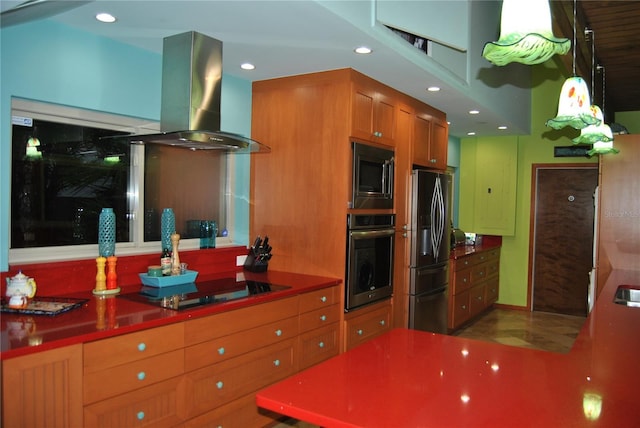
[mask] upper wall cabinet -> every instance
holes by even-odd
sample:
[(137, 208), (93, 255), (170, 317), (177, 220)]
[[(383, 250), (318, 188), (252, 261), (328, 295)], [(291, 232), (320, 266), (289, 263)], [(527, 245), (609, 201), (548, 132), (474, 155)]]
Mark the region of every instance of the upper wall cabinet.
[(432, 111), (427, 110), (427, 106), (423, 105), (416, 105), (416, 112), (414, 120), (413, 149), (413, 163), (416, 165), (433, 169), (445, 170), (447, 165), (448, 126), (446, 122), (443, 118), (434, 115)]
[(353, 80), (352, 107), (352, 136), (361, 139), (391, 146), (395, 146), (396, 124), (396, 100), (391, 89), (362, 75), (355, 75)]

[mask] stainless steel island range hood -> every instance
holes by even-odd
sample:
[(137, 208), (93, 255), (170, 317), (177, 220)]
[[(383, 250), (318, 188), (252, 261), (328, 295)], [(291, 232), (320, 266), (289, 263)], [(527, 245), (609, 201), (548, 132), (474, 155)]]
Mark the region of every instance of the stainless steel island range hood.
[(244, 153), (271, 152), (269, 147), (256, 141), (238, 134), (220, 131), (220, 117), (222, 70), (222, 42), (196, 32), (189, 32), (164, 38), (163, 46), (162, 87), (161, 102), (161, 134), (134, 135), (127, 137), (132, 144), (161, 144), (187, 148), (193, 150), (220, 150), (232, 153)]

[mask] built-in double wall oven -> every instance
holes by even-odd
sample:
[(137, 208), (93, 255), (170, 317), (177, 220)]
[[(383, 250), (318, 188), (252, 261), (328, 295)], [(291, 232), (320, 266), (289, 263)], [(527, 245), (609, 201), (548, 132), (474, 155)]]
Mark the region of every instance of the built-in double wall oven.
[(345, 310), (350, 311), (370, 303), (390, 297), (393, 291), (393, 264), (395, 224), (395, 214), (348, 214), (347, 221), (348, 244), (347, 253)]

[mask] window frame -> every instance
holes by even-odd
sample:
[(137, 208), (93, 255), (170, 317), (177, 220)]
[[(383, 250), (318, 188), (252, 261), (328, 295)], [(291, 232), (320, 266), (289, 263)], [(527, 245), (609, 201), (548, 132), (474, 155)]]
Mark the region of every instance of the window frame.
[[(100, 128), (139, 134), (158, 133), (160, 128), (160, 122), (92, 110), (12, 97), (11, 102), (11, 116), (20, 116), (47, 121)], [(160, 241), (144, 242), (143, 212), (144, 190), (144, 146), (132, 144), (130, 182), (127, 190), (132, 219), (130, 232), (131, 242), (116, 242), (116, 255), (122, 256), (129, 255), (160, 253)], [(29, 263), (86, 259), (88, 253), (98, 255), (98, 244), (80, 244), (63, 246), (19, 248), (9, 248), (9, 264)], [(234, 208), (233, 204), (235, 163), (233, 156), (227, 156), (227, 189), (221, 189), (220, 197), (226, 199), (227, 227), (228, 231), (234, 230), (233, 219)], [(181, 239), (180, 250), (199, 249), (199, 239)], [(216, 247), (232, 246), (232, 236), (220, 237), (216, 238)], [(10, 212), (12, 202), (10, 196), (9, 207)], [(12, 239), (9, 235), (9, 246)]]

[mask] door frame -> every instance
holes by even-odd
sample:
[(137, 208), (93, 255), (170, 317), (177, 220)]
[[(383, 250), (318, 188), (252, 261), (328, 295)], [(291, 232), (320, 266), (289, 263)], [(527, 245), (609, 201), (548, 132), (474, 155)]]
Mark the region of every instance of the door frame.
[[(536, 203), (536, 199), (538, 187), (536, 178), (539, 170), (546, 169), (594, 169), (599, 170), (599, 162), (595, 163), (552, 163), (532, 164), (531, 175), (530, 210), (529, 247), (528, 268), (527, 301), (526, 308), (529, 312), (533, 312), (533, 284), (534, 266), (535, 244), (535, 235)], [(595, 206), (594, 213), (595, 215)]]

